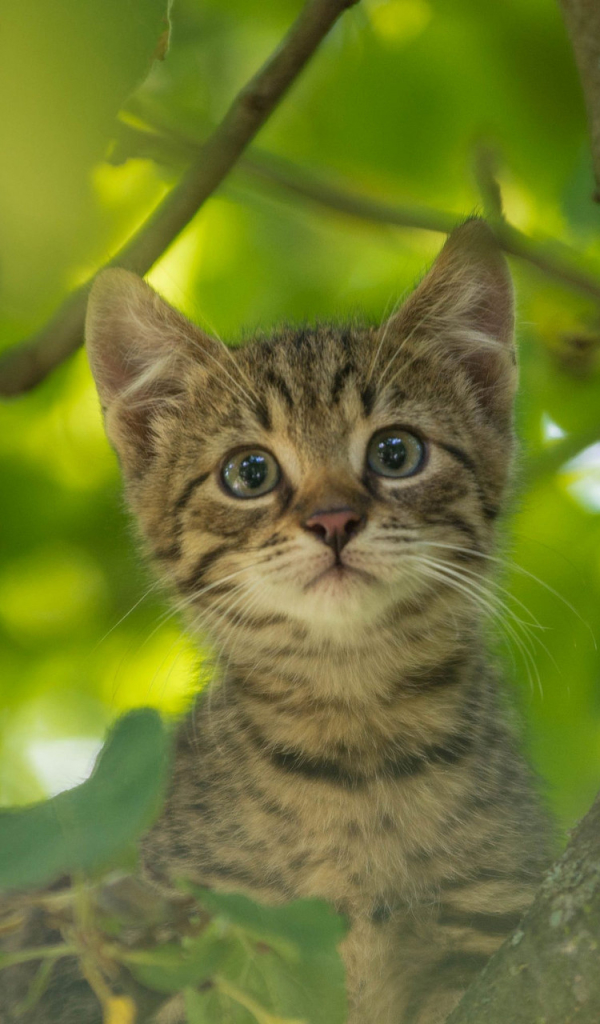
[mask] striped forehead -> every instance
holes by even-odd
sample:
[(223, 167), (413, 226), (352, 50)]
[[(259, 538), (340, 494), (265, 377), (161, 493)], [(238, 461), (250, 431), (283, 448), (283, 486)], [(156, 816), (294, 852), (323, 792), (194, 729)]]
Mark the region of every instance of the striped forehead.
[(341, 330), (327, 326), (297, 331), (290, 331), (262, 343), (256, 342), (240, 353), (242, 368), (256, 383), (257, 414), (264, 422), (267, 411), (271, 427), (318, 436), (323, 430), (346, 429), (360, 416), (370, 416), (374, 399), (373, 388), (368, 384), (365, 370), (371, 338), (368, 330), (353, 327)]
[[(445, 433), (464, 432), (470, 419), (453, 373), (441, 372), (439, 362), (428, 353), (424, 357), (410, 341), (400, 342), (392, 353), (380, 351), (375, 330), (352, 325), (346, 328), (318, 325), (309, 329), (288, 329), (270, 338), (256, 339), (233, 352), (234, 358), (225, 378), (217, 374), (210, 383), (212, 414), (207, 416), (206, 395), (198, 395), (198, 405), (203, 408), (202, 426), (212, 446), (235, 444), (270, 444), (276, 439), (287, 439), (301, 456), (328, 460), (329, 455), (345, 446), (340, 443), (362, 423), (377, 428), (394, 423), (421, 428), (424, 432), (441, 430)], [(241, 387), (233, 387), (234, 375)]]

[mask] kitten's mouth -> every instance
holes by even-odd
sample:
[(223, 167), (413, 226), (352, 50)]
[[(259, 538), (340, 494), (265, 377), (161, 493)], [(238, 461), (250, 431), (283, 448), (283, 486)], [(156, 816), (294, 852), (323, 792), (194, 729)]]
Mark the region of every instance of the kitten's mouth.
[(342, 582), (352, 577), (361, 579), (369, 583), (373, 583), (377, 582), (376, 577), (365, 570), (350, 566), (339, 560), (338, 559), (324, 570), (318, 574), (303, 587), (304, 592), (311, 590), (320, 583), (324, 581), (330, 581)]

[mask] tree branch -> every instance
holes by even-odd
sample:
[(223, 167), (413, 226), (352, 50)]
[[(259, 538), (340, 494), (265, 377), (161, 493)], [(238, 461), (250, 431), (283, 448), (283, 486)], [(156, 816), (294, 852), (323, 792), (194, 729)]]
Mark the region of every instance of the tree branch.
[(590, 129), (593, 164), (596, 184), (595, 201), (600, 203), (600, 3), (596, 0), (560, 0), (564, 18), (574, 52), (584, 95)]
[(600, 943), (600, 794), (590, 811), (575, 830), (565, 853), (549, 872), (535, 900), (516, 933), (502, 946), (470, 988), (457, 1008), (449, 1018), (447, 1024), (531, 1024), (597, 1024), (600, 1017), (600, 972), (598, 968)]
[[(381, 225), (412, 228), (448, 234), (461, 219), (456, 213), (423, 206), (391, 204), (365, 196), (312, 175), (287, 160), (252, 147), (238, 162), (238, 167), (260, 181), (276, 186), (289, 193), (339, 213)], [(600, 279), (577, 266), (579, 253), (560, 242), (560, 253), (554, 249), (559, 243), (550, 239), (547, 244), (536, 242), (504, 220), (497, 183), (491, 181), (491, 167), (481, 167), (481, 159), (476, 172), (480, 186), (485, 191), (495, 190), (492, 203), (488, 202), (491, 226), (502, 249), (507, 253), (524, 261), (578, 293), (600, 304)], [(162, 124), (151, 124), (148, 131), (120, 122), (118, 138), (110, 159), (117, 166), (133, 156), (173, 166), (187, 164), (198, 151), (199, 145), (195, 140), (175, 134)], [(145, 120), (145, 111), (134, 111)], [(482, 170), (486, 175), (486, 182), (482, 182)]]
[[(460, 217), (453, 212), (417, 205), (406, 206), (382, 202), (327, 182), (310, 174), (288, 161), (252, 147), (239, 161), (238, 166), (253, 177), (336, 212), (381, 225), (413, 228), (447, 234), (458, 224)], [(560, 242), (561, 254), (551, 248), (559, 244), (551, 239), (546, 245), (536, 242), (501, 217), (501, 197), (496, 193), (490, 224), (502, 249), (507, 253), (534, 265), (539, 271), (600, 304), (600, 279), (577, 266), (578, 252)], [(169, 165), (176, 165), (188, 162), (199, 147), (197, 142), (174, 134), (162, 126), (152, 126), (152, 130), (142, 130), (123, 123), (119, 127), (119, 137), (110, 161), (118, 165), (133, 156)]]
[[(279, 156), (252, 147), (238, 162), (238, 167), (252, 177), (313, 203), (342, 214), (385, 226), (413, 228), (445, 234), (450, 233), (461, 219), (456, 213), (425, 206), (392, 204), (363, 195), (338, 184), (331, 184)], [(481, 191), (489, 193), (486, 212), (501, 248), (506, 252), (529, 263), (546, 275), (600, 304), (600, 279), (577, 266), (579, 252), (550, 238), (546, 244), (534, 241), (503, 218), (501, 197), (489, 164), (490, 154), (484, 151), (483, 164), (480, 151), (476, 174)], [(197, 141), (172, 132), (168, 126), (153, 121), (146, 130), (120, 122), (117, 140), (109, 161), (117, 166), (132, 157), (147, 159), (170, 166), (186, 165), (197, 154), (200, 145)], [(143, 120), (147, 120), (146, 110), (134, 108), (134, 113)], [(560, 246), (560, 252), (552, 248)]]
[[(239, 93), (220, 124), (201, 147), (188, 171), (135, 235), (107, 265), (127, 267), (141, 275), (146, 273), (220, 184), (239, 158), (241, 153), (261, 128), (332, 26), (344, 10), (354, 5), (359, 0), (309, 0), (283, 41), (262, 68)], [(91, 285), (90, 281), (70, 296), (50, 321), (25, 344), (9, 351), (0, 361), (0, 395), (6, 396), (18, 394), (34, 386), (81, 344), (87, 298)]]
[[(351, 216), (381, 224), (416, 228), (448, 234), (461, 219), (455, 213), (424, 207), (412, 207), (391, 205), (331, 186), (316, 179), (278, 159), (256, 158), (254, 154), (241, 160), (241, 166), (255, 175), (272, 182), (293, 193), (318, 204)], [(600, 280), (575, 265), (576, 252), (561, 244), (565, 257), (534, 241), (506, 221), (492, 220), (490, 225), (501, 248), (508, 254), (523, 260), (564, 285), (600, 303)]]

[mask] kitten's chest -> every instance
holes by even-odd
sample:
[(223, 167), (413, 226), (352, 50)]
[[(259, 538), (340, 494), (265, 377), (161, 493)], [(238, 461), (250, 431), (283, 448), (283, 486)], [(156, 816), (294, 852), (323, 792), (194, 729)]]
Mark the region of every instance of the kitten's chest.
[[(308, 785), (302, 790), (298, 787), (285, 804), (292, 811), (295, 825), (285, 832), (271, 831), (267, 857), (282, 870), (296, 896), (324, 898), (357, 912), (365, 910), (369, 913), (381, 902), (412, 900), (418, 891), (429, 888), (430, 879), (421, 854), (423, 849), (438, 846), (443, 839), (448, 810), (455, 801), (452, 792), (444, 794), (435, 787), (420, 780), (413, 783), (378, 782), (358, 793), (330, 789), (313, 792)], [(248, 828), (253, 832), (257, 823), (251, 811)], [(277, 799), (283, 803), (283, 796), (280, 789)]]
[(212, 771), (209, 781), (201, 777), (178, 786), (168, 807), (168, 816), (156, 834), (153, 845), (169, 865), (170, 870), (216, 887), (241, 889), (258, 898), (276, 901), (309, 897), (325, 899), (355, 917), (370, 917), (392, 907), (399, 909), (431, 885), (416, 853), (425, 845), (437, 846), (453, 795), (432, 785), (431, 780), (414, 779), (403, 782), (379, 781), (359, 791), (284, 777), (252, 775), (245, 770), (237, 772), (231, 767), (226, 777)]

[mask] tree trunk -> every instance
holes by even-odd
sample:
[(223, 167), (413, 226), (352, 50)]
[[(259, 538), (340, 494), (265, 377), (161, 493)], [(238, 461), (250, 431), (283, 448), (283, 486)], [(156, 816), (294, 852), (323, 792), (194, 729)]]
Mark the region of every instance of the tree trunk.
[(548, 873), (532, 906), (517, 931), (501, 948), (467, 992), (446, 1024), (600, 1024), (600, 793), (591, 810), (574, 831), (565, 853)]

